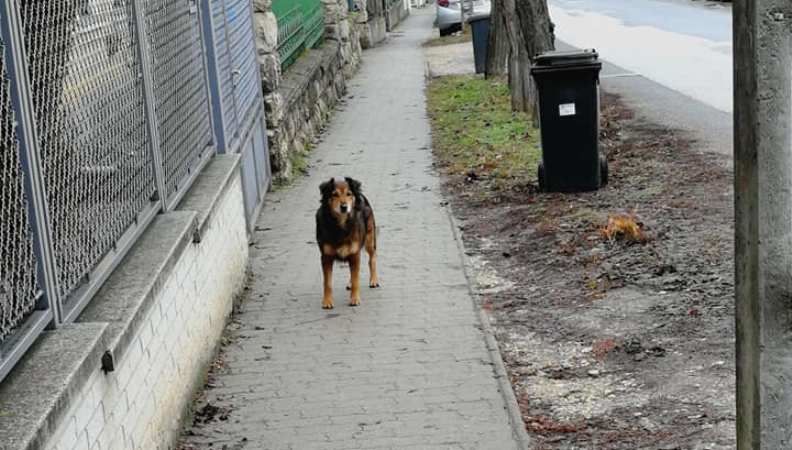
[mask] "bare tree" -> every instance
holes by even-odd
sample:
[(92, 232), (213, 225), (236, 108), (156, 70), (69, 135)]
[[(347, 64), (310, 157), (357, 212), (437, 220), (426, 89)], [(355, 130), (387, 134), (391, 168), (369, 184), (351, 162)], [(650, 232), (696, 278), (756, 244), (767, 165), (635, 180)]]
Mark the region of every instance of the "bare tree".
[[(490, 39), (488, 45), (487, 74), (492, 75), (503, 74), (507, 69), (512, 100), (512, 108), (519, 111), (534, 112), (537, 101), (536, 89), (530, 75), (530, 69), (533, 57), (543, 52), (554, 49), (553, 25), (550, 19), (546, 0), (494, 0), (491, 21)], [(538, 117), (534, 114), (535, 122)], [(503, 42), (507, 40), (508, 46)]]
[(512, 28), (513, 14), (509, 15), (507, 11), (514, 11), (514, 0), (492, 0), (491, 5), (490, 31), (489, 35), (486, 68), (486, 77), (507, 75), (508, 69), (508, 62), (511, 48), (510, 35), (513, 31)]

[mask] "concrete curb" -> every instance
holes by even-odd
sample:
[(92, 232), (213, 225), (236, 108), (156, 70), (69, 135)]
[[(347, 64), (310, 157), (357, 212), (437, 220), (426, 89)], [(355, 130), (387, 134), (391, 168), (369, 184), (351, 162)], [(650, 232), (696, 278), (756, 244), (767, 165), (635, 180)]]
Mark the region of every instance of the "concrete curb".
[(478, 317), (485, 338), (487, 349), (493, 364), (493, 370), (506, 406), (512, 428), (514, 438), (521, 449), (528, 450), (533, 448), (533, 442), (527, 433), (515, 395), (493, 331), (485, 312), (477, 304), (472, 282), (469, 265), (463, 240), (460, 234), (458, 224), (449, 205), (444, 208), (448, 217), (452, 231), (462, 262), (463, 272), (467, 282), (472, 305)]

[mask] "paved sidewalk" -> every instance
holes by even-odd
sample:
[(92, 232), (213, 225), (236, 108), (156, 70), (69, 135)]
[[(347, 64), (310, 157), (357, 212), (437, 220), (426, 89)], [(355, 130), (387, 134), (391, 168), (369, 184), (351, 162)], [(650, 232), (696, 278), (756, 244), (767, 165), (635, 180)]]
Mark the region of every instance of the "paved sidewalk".
[[(256, 449), (354, 449), (361, 448), (482, 449), (505, 450), (519, 448), (519, 434), (515, 432), (475, 308), (469, 294), (460, 251), (431, 166), (430, 131), (425, 111), (423, 51), (419, 44), (431, 34), (432, 11), (412, 15), (386, 44), (365, 53), (362, 69), (350, 87), (351, 98), (337, 114), (313, 157), (311, 174), (294, 187), (271, 195), (259, 222), (251, 255), (252, 283), (234, 325), (232, 344), (227, 348), (226, 368), (206, 395), (213, 405), (230, 409), (227, 418), (192, 428), (188, 443), (201, 448)], [(365, 288), (368, 272), (364, 256), (360, 308), (347, 307), (348, 268), (335, 265), (335, 310), (321, 310), (321, 267), (316, 244), (314, 214), (319, 202), (318, 184), (334, 175), (349, 175), (362, 181), (364, 192), (373, 204), (379, 228), (379, 267), (382, 289)]]

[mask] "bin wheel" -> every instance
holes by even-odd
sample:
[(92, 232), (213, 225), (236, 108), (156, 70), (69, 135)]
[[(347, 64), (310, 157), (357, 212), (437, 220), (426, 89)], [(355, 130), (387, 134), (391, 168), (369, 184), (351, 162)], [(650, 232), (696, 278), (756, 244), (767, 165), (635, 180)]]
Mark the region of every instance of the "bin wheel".
[(540, 193), (541, 192), (546, 192), (545, 172), (543, 163), (539, 163), (537, 172), (537, 176), (539, 188)]
[(456, 32), (461, 31), (462, 31), (462, 27), (461, 24), (455, 24), (444, 29), (440, 29), (439, 32), (440, 36), (443, 37), (448, 36)]
[(608, 171), (609, 173), (608, 163), (606, 157), (601, 154), (599, 158), (600, 164), (600, 175), (601, 185), (604, 186), (608, 184)]

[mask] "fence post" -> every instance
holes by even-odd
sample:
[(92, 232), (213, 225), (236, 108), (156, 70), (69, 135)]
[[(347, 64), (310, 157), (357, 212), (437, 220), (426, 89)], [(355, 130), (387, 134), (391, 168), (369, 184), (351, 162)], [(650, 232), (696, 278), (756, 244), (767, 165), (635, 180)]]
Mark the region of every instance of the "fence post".
[(155, 178), (156, 192), (157, 197), (153, 199), (160, 203), (162, 212), (167, 210), (167, 192), (165, 186), (164, 166), (159, 137), (153, 85), (153, 69), (150, 58), (148, 42), (144, 20), (143, 2), (135, 0), (131, 2), (132, 6), (138, 54), (141, 64), (141, 73), (137, 75), (143, 84), (143, 89), (146, 121), (149, 134), (149, 146), (152, 157), (153, 170)]
[(209, 88), (209, 100), (212, 105), (212, 122), (213, 134), (218, 153), (228, 153), (229, 149), (228, 135), (226, 137), (226, 128), (225, 113), (222, 106), (222, 94), (220, 91), (220, 75), (217, 66), (217, 47), (215, 43), (214, 25), (211, 0), (201, 0), (201, 26), (206, 58), (207, 87)]
[(33, 101), (26, 65), (25, 43), (22, 33), (23, 28), (16, 1), (5, 0), (0, 7), (0, 29), (5, 49), (5, 57), (10, 87), (11, 104), (15, 115), (15, 125), (18, 143), (24, 190), (27, 200), (28, 217), (32, 232), (33, 246), (37, 261), (36, 267), (39, 286), (43, 291), (44, 295), (40, 297), (36, 305), (37, 310), (52, 310), (51, 328), (61, 323), (62, 311), (57, 275), (57, 270), (50, 226), (49, 210), (45, 190), (45, 183), (38, 145), (38, 139)]
[[(191, 0), (193, 7), (190, 12), (198, 15), (198, 25), (199, 37), (202, 47), (202, 56), (204, 79), (205, 79), (204, 86), (207, 98), (207, 106), (210, 125), (211, 129), (215, 130), (217, 126), (214, 108), (215, 108), (212, 93), (211, 78), (212, 74), (210, 64), (216, 64), (215, 53), (216, 48), (207, 46), (207, 33), (213, 34), (212, 25), (212, 15), (210, 6), (208, 0), (206, 3), (207, 9), (203, 8), (203, 0)], [(220, 153), (218, 149), (222, 144), (225, 148), (225, 143), (219, 143), (214, 132), (211, 134), (212, 144), (215, 153)], [(208, 24), (209, 28), (205, 29), (204, 24)], [(218, 125), (222, 128), (223, 124), (222, 122)]]
[(222, 106), (222, 94), (220, 86), (220, 77), (219, 73), (217, 51), (211, 0), (201, 0), (201, 6), (202, 18), (201, 25), (206, 58), (207, 85), (209, 92), (209, 97), (212, 107), (212, 120), (217, 152), (222, 154), (230, 152), (229, 143), (229, 139), (226, 133), (226, 128), (225, 112)]

